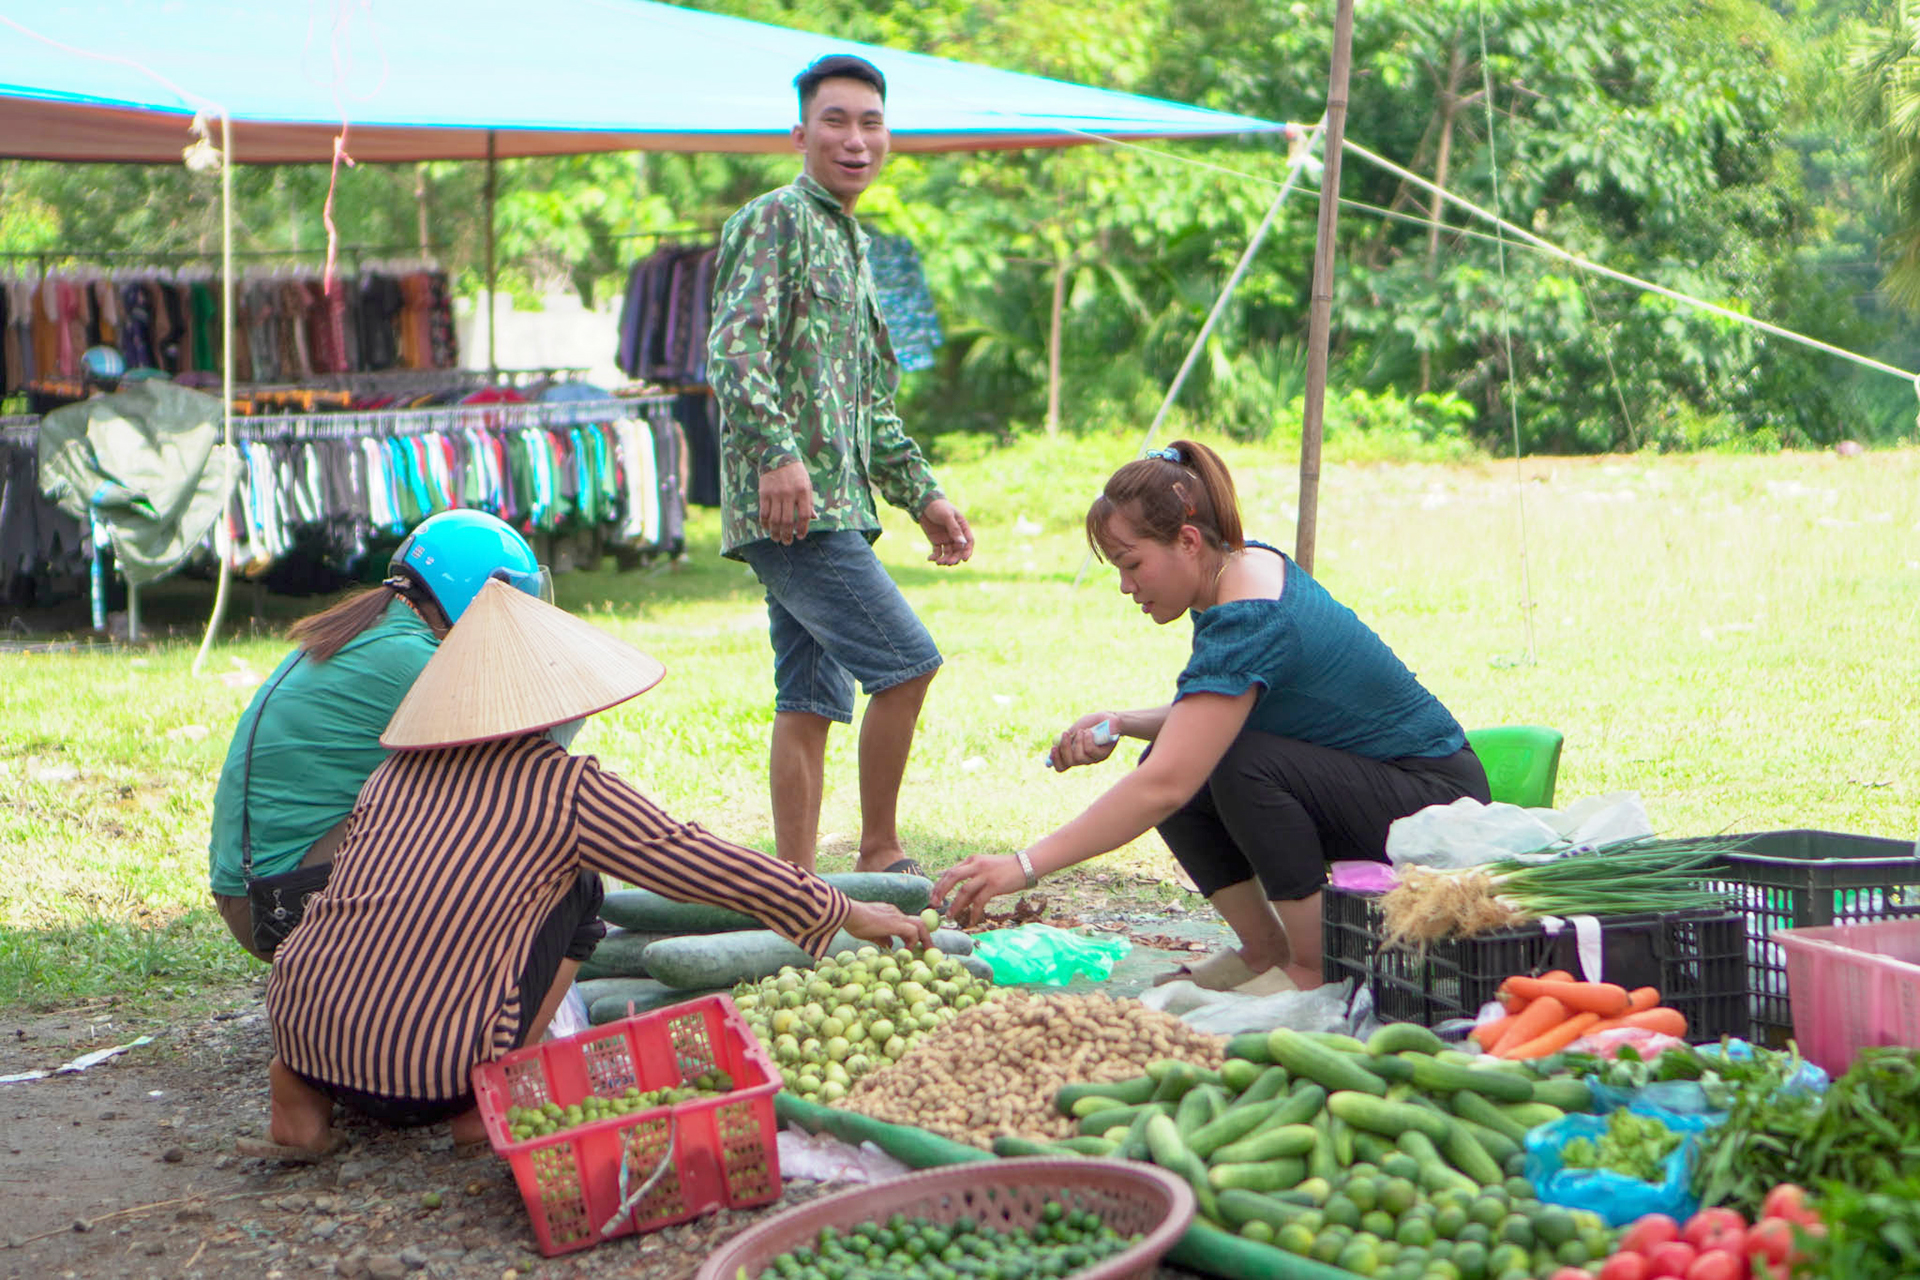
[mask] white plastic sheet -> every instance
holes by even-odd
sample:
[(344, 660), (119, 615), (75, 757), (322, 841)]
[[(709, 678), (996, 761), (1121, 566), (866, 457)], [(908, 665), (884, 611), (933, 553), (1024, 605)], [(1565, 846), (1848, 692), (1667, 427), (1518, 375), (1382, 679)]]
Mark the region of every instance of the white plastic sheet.
[(1139, 998), (1147, 1007), (1174, 1014), (1197, 1030), (1224, 1036), (1283, 1027), (1304, 1031), (1349, 1031), (1347, 1007), (1352, 992), (1346, 984), (1326, 984), (1308, 991), (1293, 991), (1258, 996), (1206, 989), (1184, 980), (1149, 988)]
[(811, 1134), (788, 1126), (777, 1133), (778, 1159), (783, 1180), (802, 1179), (827, 1183), (874, 1183), (883, 1182), (910, 1172), (906, 1165), (868, 1141), (856, 1147), (828, 1134)]
[(1585, 846), (1594, 846), (1654, 834), (1638, 794), (1623, 792), (1581, 799), (1565, 809), (1525, 808), (1505, 803), (1483, 804), (1467, 796), (1449, 804), (1429, 806), (1392, 823), (1385, 849), (1395, 868), (1414, 865), (1436, 869), (1458, 869), (1548, 851), (1543, 857)]

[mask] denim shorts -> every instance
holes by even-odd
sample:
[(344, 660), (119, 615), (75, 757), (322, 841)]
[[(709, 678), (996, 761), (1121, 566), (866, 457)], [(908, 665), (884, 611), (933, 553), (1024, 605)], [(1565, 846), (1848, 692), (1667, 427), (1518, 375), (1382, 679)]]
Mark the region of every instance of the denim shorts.
[(853, 529), (812, 533), (787, 545), (765, 538), (739, 549), (767, 592), (770, 640), (775, 656), (776, 711), (811, 713), (842, 723), (851, 723), (856, 678), (867, 695), (875, 694), (935, 670), (943, 661), (931, 637), (882, 566), (864, 534)]

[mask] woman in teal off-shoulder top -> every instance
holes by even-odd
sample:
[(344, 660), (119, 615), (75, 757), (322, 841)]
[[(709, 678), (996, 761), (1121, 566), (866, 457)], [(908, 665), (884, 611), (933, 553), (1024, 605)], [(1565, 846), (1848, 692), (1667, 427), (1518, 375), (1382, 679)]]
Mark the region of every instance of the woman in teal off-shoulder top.
[(1383, 858), (1387, 828), (1400, 816), (1467, 796), (1489, 801), (1487, 779), (1458, 722), (1376, 634), (1284, 553), (1243, 536), (1231, 477), (1219, 456), (1202, 444), (1181, 441), (1119, 468), (1087, 514), (1088, 541), (1120, 574), (1120, 586), (1157, 625), (1191, 614), (1194, 646), (1170, 704), (1149, 709), (1089, 712), (1060, 734), (1050, 759), (1057, 770), (1105, 761), (1121, 736), (1153, 743), (1131, 774), (1070, 822), (1015, 855), (969, 857), (940, 878), (936, 900), (957, 888), (952, 910), (963, 919), (994, 896), (1034, 884), (1040, 876), (1122, 846), (1153, 827), (1236, 933), (1240, 945), (1166, 976), (1255, 994), (1319, 985), (1321, 892), (1330, 861)]

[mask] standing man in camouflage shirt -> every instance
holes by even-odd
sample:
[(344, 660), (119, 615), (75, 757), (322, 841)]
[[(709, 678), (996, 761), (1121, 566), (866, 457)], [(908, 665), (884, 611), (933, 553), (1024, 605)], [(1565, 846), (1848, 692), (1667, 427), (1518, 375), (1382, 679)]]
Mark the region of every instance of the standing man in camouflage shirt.
[(856, 870), (920, 870), (899, 843), (895, 809), (918, 715), (941, 654), (871, 549), (881, 530), (870, 486), (915, 517), (930, 540), (932, 563), (957, 566), (973, 554), (971, 527), (944, 495), (894, 409), (899, 368), (881, 316), (854, 207), (881, 167), (889, 148), (882, 73), (863, 59), (842, 55), (819, 59), (796, 78), (802, 121), (791, 130), (804, 170), (793, 183), (755, 199), (730, 218), (721, 237), (709, 347), (709, 373), (721, 416), (723, 555), (749, 563), (766, 590), (777, 687), (769, 774), (777, 853), (805, 869), (814, 866), (829, 725), (851, 723), (856, 678), (870, 697), (858, 737), (862, 829)]

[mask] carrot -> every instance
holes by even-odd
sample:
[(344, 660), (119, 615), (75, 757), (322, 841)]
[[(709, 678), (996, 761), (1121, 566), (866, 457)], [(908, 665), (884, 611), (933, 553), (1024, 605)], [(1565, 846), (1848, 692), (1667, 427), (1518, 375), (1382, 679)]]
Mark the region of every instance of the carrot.
[(1483, 1050), (1490, 1053), (1517, 1018), (1518, 1014), (1509, 1014), (1506, 1016), (1474, 1028), (1470, 1035)]
[(1652, 1009), (1661, 1006), (1661, 995), (1657, 989), (1649, 986), (1636, 989), (1628, 994), (1628, 1014)]
[(1511, 1024), (1491, 1050), (1496, 1057), (1505, 1057), (1503, 1050), (1509, 1046), (1528, 1042), (1569, 1018), (1568, 1009), (1558, 1000), (1550, 995), (1533, 1000), (1520, 1014), (1514, 1016)]
[(1625, 989), (1615, 984), (1600, 982), (1566, 982), (1517, 977), (1508, 980), (1508, 987), (1513, 994), (1537, 999), (1548, 996), (1556, 998), (1569, 1010), (1596, 1013), (1606, 1017), (1623, 1015), (1629, 1008), (1629, 996)]
[(1589, 1033), (1624, 1028), (1639, 1028), (1679, 1038), (1686, 1038), (1687, 1023), (1684, 1015), (1669, 1007), (1659, 1006), (1653, 1008), (1636, 1011), (1624, 1016), (1602, 1021), (1589, 1028)]
[[(1504, 981), (1496, 991), (1497, 998), (1510, 1014), (1516, 1014), (1522, 1011), (1531, 1000), (1532, 996), (1523, 996), (1511, 990), (1510, 985), (1517, 977), (1525, 979), (1527, 975), (1516, 975)], [(1563, 970), (1553, 970), (1539, 976), (1539, 980), (1573, 982), (1572, 975)]]
[(1530, 1040), (1510, 1045), (1503, 1044), (1494, 1056), (1511, 1060), (1540, 1058), (1558, 1051), (1585, 1034), (1600, 1021), (1600, 1015), (1589, 1011), (1578, 1013)]
[(1563, 970), (1552, 970), (1540, 975), (1535, 979), (1530, 978), (1526, 975), (1514, 975), (1503, 981), (1497, 990), (1503, 996), (1511, 993), (1511, 985), (1517, 980), (1558, 981), (1569, 982), (1574, 980), (1571, 974)]

